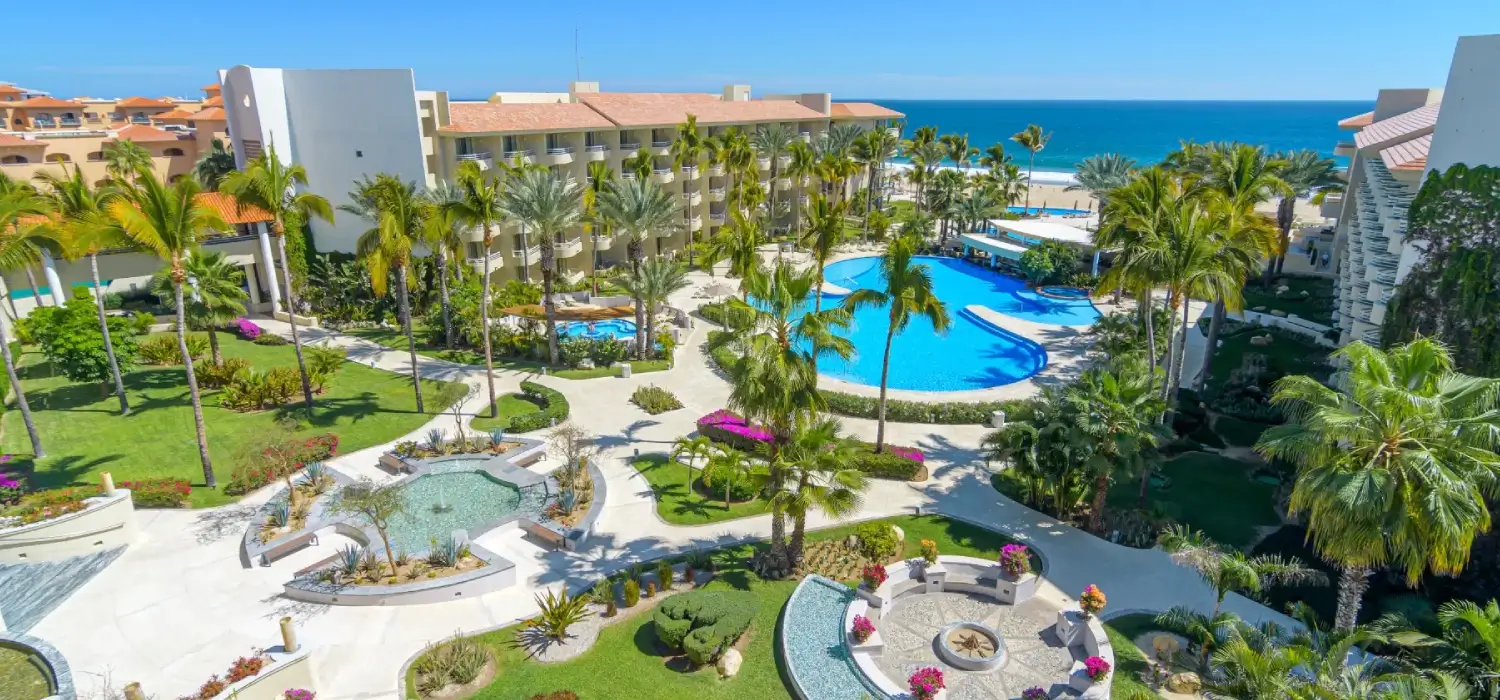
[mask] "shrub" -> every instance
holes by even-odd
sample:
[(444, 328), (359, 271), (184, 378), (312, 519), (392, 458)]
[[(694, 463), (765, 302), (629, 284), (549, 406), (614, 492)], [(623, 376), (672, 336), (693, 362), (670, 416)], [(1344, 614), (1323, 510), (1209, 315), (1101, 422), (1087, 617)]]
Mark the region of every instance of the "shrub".
[(938, 692), (946, 687), (942, 671), (934, 667), (924, 667), (913, 673), (908, 680), (908, 685), (912, 696), (918, 700), (932, 700), (937, 697)]
[(16, 504), (20, 500), (26, 489), (26, 484), (24, 476), (0, 473), (0, 506), (8, 506)]
[(223, 407), (238, 411), (250, 411), (275, 408), (285, 405), (300, 392), (300, 373), (295, 369), (288, 367), (277, 367), (264, 372), (248, 369), (237, 375), (234, 381), (225, 388), (220, 402)]
[(222, 692), (226, 688), (228, 684), (218, 676), (214, 675), (208, 680), (200, 686), (195, 696), (188, 696), (197, 698), (199, 700), (207, 700), (216, 696)]
[(155, 323), (155, 317), (150, 313), (143, 311), (136, 311), (132, 315), (130, 320), (133, 332), (138, 335), (146, 335), (150, 333), (151, 328)]
[(1046, 690), (1039, 686), (1034, 686), (1023, 691), (1022, 696), (1022, 700), (1048, 700), (1048, 695)]
[(565, 585), (559, 594), (548, 589), (545, 596), (536, 593), (535, 598), (540, 612), (536, 617), (526, 621), (525, 626), (529, 629), (535, 629), (550, 639), (561, 641), (566, 639), (568, 629), (573, 625), (583, 621), (588, 614), (587, 605), (590, 599), (585, 595), (569, 597)]
[(263, 333), (263, 329), (249, 319), (243, 317), (236, 320), (234, 327), (235, 332), (241, 339), (253, 341)]
[(658, 638), (669, 647), (683, 649), (692, 662), (699, 665), (711, 663), (750, 627), (757, 609), (755, 594), (742, 591), (712, 591), (696, 590), (673, 596), (662, 602), (652, 616)]
[(252, 340), (253, 344), (265, 346), (283, 346), (289, 344), (288, 340), (274, 333), (261, 333)]
[[(78, 288), (74, 297), (63, 306), (37, 308), (30, 314), (32, 335), (52, 367), (74, 383), (103, 383), (111, 380), (112, 372), (99, 324), (98, 309), (92, 296), (82, 288)], [(122, 372), (129, 372), (136, 362), (137, 350), (136, 338), (131, 332), (130, 321), (117, 317), (108, 318), (115, 358)]]
[(640, 587), (638, 582), (634, 577), (626, 579), (622, 586), (623, 601), (626, 607), (633, 607), (640, 602)]
[(265, 665), (267, 659), (262, 656), (253, 656), (249, 657), (241, 657), (232, 662), (225, 680), (231, 683), (237, 682), (244, 679), (258, 675)]
[[(175, 333), (150, 336), (138, 345), (139, 359), (143, 364), (162, 366), (178, 365), (183, 363)], [(200, 334), (189, 334), (186, 340), (189, 354), (196, 363), (208, 353), (209, 345), (206, 337)]]
[[(242, 495), (258, 489), (276, 480), (280, 477), (272, 471), (245, 466), (239, 466), (234, 469), (227, 484), (223, 488), (224, 494), (233, 496)], [(298, 440), (303, 451), (301, 463), (296, 466), (300, 469), (311, 463), (327, 461), (336, 455), (339, 443), (338, 435), (326, 433)]]
[(249, 361), (242, 358), (228, 357), (217, 363), (211, 361), (195, 367), (195, 374), (201, 387), (208, 389), (218, 389), (231, 385), (240, 374), (248, 370), (250, 366)]
[(4, 511), (4, 515), (18, 518), (21, 524), (30, 524), (58, 517), (82, 510), (86, 507), (84, 499), (101, 495), (97, 487), (75, 487), (34, 492), (21, 497), (19, 502)]
[(909, 481), (916, 479), (924, 473), (923, 455), (918, 449), (887, 445), (887, 450), (882, 453), (873, 453), (873, 445), (865, 443), (866, 448), (857, 452), (854, 461), (853, 467), (867, 476), (873, 478)]
[(192, 488), (187, 480), (163, 477), (138, 481), (129, 481), (121, 482), (120, 486), (130, 490), (133, 504), (140, 508), (177, 508), (186, 506)]
[(287, 689), (283, 692), (282, 700), (316, 700), (316, 693), (310, 690), (297, 688)]
[(754, 482), (743, 474), (725, 471), (717, 462), (711, 461), (701, 472), (700, 483), (703, 489), (721, 500), (724, 496), (725, 488), (724, 479), (729, 479), (728, 491), (730, 500), (735, 501), (743, 501), (753, 498), (757, 492)]
[(938, 547), (935, 541), (928, 539), (924, 539), (920, 541), (921, 555), (925, 562), (930, 565), (937, 563), (939, 555)]
[(861, 579), (866, 588), (871, 591), (875, 590), (887, 580), (888, 576), (885, 566), (877, 564), (872, 564), (864, 567), (861, 572)]
[(655, 581), (648, 581), (645, 588), (644, 597), (649, 598), (653, 598), (657, 592), (657, 585)]
[(682, 408), (681, 402), (669, 391), (653, 385), (648, 385), (637, 388), (632, 394), (631, 401), (649, 414), (655, 415)]
[(593, 340), (590, 348), (590, 358), (597, 367), (609, 367), (624, 359), (628, 353), (628, 346), (623, 342), (608, 338), (601, 338)]
[(998, 562), (1003, 572), (1008, 576), (1014, 579), (1030, 573), (1031, 567), (1029, 552), (1028, 548), (1019, 544), (1008, 544), (1002, 547)]
[(513, 418), (509, 429), (514, 432), (527, 432), (547, 428), (567, 420), (570, 410), (567, 400), (561, 393), (548, 387), (524, 380), (520, 386), (524, 397), (542, 407), (540, 411), (524, 414)]
[(452, 639), (435, 646), (429, 645), (427, 649), (412, 665), (418, 691), (421, 695), (428, 695), (450, 684), (466, 684), (474, 681), (491, 658), (488, 650), (481, 644), (471, 639), (455, 635)]
[(671, 564), (668, 560), (663, 560), (658, 563), (656, 571), (658, 580), (660, 581), (660, 585), (663, 590), (669, 589), (672, 584), (674, 577), (674, 572)]
[(315, 391), (321, 392), (325, 390), (327, 383), (342, 367), (347, 357), (347, 349), (333, 346), (310, 346), (306, 348), (309, 377)]
[(592, 347), (591, 340), (580, 338), (570, 339), (566, 338), (559, 341), (559, 356), (562, 364), (569, 368), (575, 368), (581, 365), (583, 360), (589, 358)]
[(1240, 447), (1246, 447), (1253, 446), (1263, 433), (1272, 426), (1268, 424), (1251, 422), (1227, 415), (1220, 415), (1214, 425), (1214, 429), (1228, 444)]
[[(1008, 419), (1013, 420), (1024, 411), (1024, 401), (1018, 400), (987, 402), (928, 402), (888, 399), (886, 417), (893, 422), (948, 424), (985, 424), (989, 422), (992, 413), (997, 410), (1005, 411)], [(877, 398), (824, 390), (820, 393), (831, 413), (874, 420), (879, 418), (879, 403)]]
[(874, 633), (876, 629), (872, 622), (865, 615), (855, 615), (852, 623), (851, 634), (857, 643), (863, 643), (869, 639)]
[[(855, 533), (859, 540), (862, 554), (869, 559), (875, 562), (888, 562), (899, 553), (900, 543), (896, 535), (894, 527), (889, 522), (879, 521), (871, 521), (858, 525)], [(881, 570), (883, 580), (884, 568), (878, 566)]]
[(732, 411), (721, 409), (704, 416), (697, 421), (698, 432), (713, 441), (727, 444), (748, 451), (758, 451), (773, 439), (771, 433), (763, 427), (750, 424)]

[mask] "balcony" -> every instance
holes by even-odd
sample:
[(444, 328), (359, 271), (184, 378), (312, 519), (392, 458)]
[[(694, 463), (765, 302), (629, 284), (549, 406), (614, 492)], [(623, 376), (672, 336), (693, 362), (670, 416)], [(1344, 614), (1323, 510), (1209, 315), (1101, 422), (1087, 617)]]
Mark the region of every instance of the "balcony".
[(636, 173), (630, 171), (620, 172), (620, 179), (624, 181), (633, 181), (637, 179)]
[(130, 117), (129, 121), (135, 124), (149, 125), (151, 123), (151, 119), (147, 116), (143, 115), (137, 115)]
[(698, 191), (682, 192), (681, 195), (682, 199), (690, 206), (695, 206), (701, 203), (702, 199), (702, 193)]
[(540, 245), (533, 245), (525, 250), (516, 250), (512, 251), (512, 256), (527, 265), (535, 265), (539, 263), (541, 254)]
[(690, 231), (699, 231), (702, 227), (702, 218), (698, 216), (694, 216), (686, 219), (686, 228)]
[(684, 166), (679, 169), (680, 175), (687, 179), (691, 180), (699, 178), (701, 174), (700, 168), (696, 166)]
[[(488, 262), (491, 273), (503, 267), (504, 263), (505, 255), (504, 251), (496, 251), (488, 254)], [(467, 261), (476, 273), (483, 275), (486, 262), (486, 258), (482, 257), (471, 257)]]
[(776, 185), (777, 189), (784, 190), (791, 189), (793, 186), (793, 180), (789, 177), (781, 177), (776, 179)]
[(57, 123), (53, 120), (33, 119), (33, 128), (55, 128)]
[(887, 132), (892, 136), (899, 138), (901, 135), (901, 130), (896, 127), (888, 127)]
[(580, 283), (587, 274), (581, 270), (567, 270), (559, 273), (560, 279), (570, 285), (575, 285)]
[(769, 170), (771, 166), (771, 159), (768, 157), (759, 157), (757, 161), (758, 168), (761, 170)]
[(651, 150), (653, 154), (663, 156), (669, 154), (672, 141), (668, 140), (653, 140), (651, 143)]
[(720, 163), (716, 163), (708, 166), (708, 174), (713, 177), (720, 177), (724, 175), (724, 166)]
[(574, 237), (574, 238), (553, 244), (556, 257), (561, 258), (570, 258), (577, 255), (582, 252), (582, 237)]
[(630, 154), (634, 154), (641, 146), (641, 142), (624, 142), (622, 141), (620, 145), (621, 151)]
[(667, 168), (655, 168), (653, 171), (653, 179), (659, 183), (670, 183), (674, 181), (674, 171), (669, 167)]
[(778, 156), (778, 169), (784, 169), (789, 167), (791, 163), (791, 156), (788, 155)]
[(585, 160), (590, 161), (600, 161), (604, 160), (610, 147), (603, 145), (590, 145), (585, 147)]
[(798, 137), (805, 143), (811, 143), (812, 139), (812, 132), (804, 130), (799, 132)]
[(63, 117), (58, 120), (58, 123), (63, 127), (77, 127), (81, 125), (81, 121), (77, 118), (73, 118)]
[(709, 219), (716, 224), (722, 224), (727, 220), (727, 215), (725, 212), (709, 213)]
[(707, 190), (709, 202), (715, 202), (724, 201), (726, 194), (726, 188), (722, 187), (717, 188), (711, 188)]
[(615, 236), (611, 235), (600, 235), (594, 238), (594, 247), (596, 251), (605, 251), (609, 250), (614, 246)]
[(512, 163), (518, 160), (523, 164), (530, 164), (534, 162), (535, 156), (535, 152), (529, 148), (524, 150), (515, 150), (503, 152), (503, 158), (508, 163)]
[(460, 163), (469, 162), (475, 162), (481, 170), (488, 170), (494, 167), (492, 156), (490, 152), (481, 152), (477, 153), (458, 154), (455, 159)]
[(564, 147), (548, 147), (539, 162), (545, 165), (562, 165), (572, 163), (574, 159), (574, 147), (562, 146)]

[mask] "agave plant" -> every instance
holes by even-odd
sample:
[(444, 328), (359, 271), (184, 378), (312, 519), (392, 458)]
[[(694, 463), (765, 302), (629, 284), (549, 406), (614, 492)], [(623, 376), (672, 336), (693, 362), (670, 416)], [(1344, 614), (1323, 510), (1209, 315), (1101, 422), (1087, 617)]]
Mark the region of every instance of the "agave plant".
[(465, 555), (466, 545), (460, 543), (456, 537), (451, 535), (445, 540), (432, 539), (428, 559), (429, 564), (438, 567), (453, 567), (461, 557)]
[(607, 577), (597, 581), (592, 588), (590, 594), (594, 602), (603, 605), (613, 601), (615, 594), (613, 581)]
[(566, 639), (569, 626), (580, 622), (586, 617), (589, 598), (585, 596), (569, 597), (565, 585), (559, 594), (548, 589), (545, 596), (537, 594), (535, 598), (540, 610), (539, 614), (526, 622), (527, 628), (538, 630), (543, 636), (560, 642)]
[(317, 494), (321, 494), (327, 491), (333, 482), (332, 476), (327, 466), (320, 462), (314, 462), (306, 464), (305, 471), (306, 484)]
[(281, 501), (271, 504), (269, 515), (269, 519), (271, 524), (279, 528), (286, 527), (291, 520), (291, 510), (290, 503), (286, 501)]
[(577, 492), (570, 488), (560, 491), (559, 496), (558, 503), (562, 513), (567, 514), (573, 513), (577, 505), (578, 499)]
[(381, 564), (378, 553), (373, 549), (365, 548), (361, 550), (361, 560), (359, 566), (371, 576), (378, 576), (381, 571)]
[(441, 455), (446, 453), (445, 448), (447, 443), (444, 433), (441, 429), (434, 428), (427, 433), (426, 440), (428, 449), (435, 455)]
[(352, 576), (359, 570), (364, 553), (363, 549), (353, 544), (347, 544), (340, 549), (336, 558), (338, 569), (341, 573)]
[(504, 441), (504, 428), (495, 428), (490, 431), (491, 448), (499, 449)]

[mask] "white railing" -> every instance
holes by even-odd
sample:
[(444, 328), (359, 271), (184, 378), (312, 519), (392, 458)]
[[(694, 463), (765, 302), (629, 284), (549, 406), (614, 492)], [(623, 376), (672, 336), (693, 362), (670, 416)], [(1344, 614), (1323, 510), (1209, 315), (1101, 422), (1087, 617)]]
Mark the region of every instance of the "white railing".
[(672, 142), (671, 140), (652, 140), (652, 146), (659, 148), (667, 148), (671, 146)]
[(726, 214), (721, 212), (722, 213), (710, 213), (709, 217), (712, 221), (721, 223), (726, 221)]
[(699, 170), (696, 166), (681, 167), (681, 171), (684, 176), (695, 178), (698, 176)]
[(673, 171), (671, 167), (658, 167), (653, 169), (653, 173), (660, 175), (671, 174)]
[(553, 243), (558, 257), (571, 257), (582, 251), (582, 240), (579, 236), (564, 241)]
[(136, 124), (149, 124), (151, 120), (146, 116), (132, 116), (129, 121)]
[(478, 153), (474, 153), (458, 154), (456, 158), (458, 162), (477, 161), (487, 160), (491, 159), (491, 152), (480, 152)]
[(638, 150), (642, 145), (638, 142), (623, 142), (619, 145), (621, 149), (627, 151), (633, 151)]
[(633, 181), (637, 179), (636, 172), (627, 171), (620, 173), (620, 179), (628, 181)]
[(528, 265), (537, 263), (540, 258), (540, 245), (534, 245), (524, 250), (515, 250), (511, 252), (514, 258), (525, 260)]
[(33, 127), (44, 128), (52, 128), (56, 126), (56, 123), (52, 120), (33, 119)]
[(609, 150), (609, 147), (606, 145), (589, 145), (584, 148), (588, 152), (605, 152)]
[(507, 160), (512, 160), (516, 158), (530, 159), (534, 154), (533, 150), (528, 149), (524, 150), (505, 151), (502, 156)]
[(562, 155), (574, 153), (574, 148), (565, 146), (563, 147), (549, 147), (545, 150), (548, 155)]
[(725, 187), (720, 187), (716, 188), (709, 188), (708, 190), (709, 194), (714, 195), (724, 195), (727, 191)]
[(81, 124), (80, 120), (76, 118), (61, 118), (58, 123), (64, 126), (80, 126)]

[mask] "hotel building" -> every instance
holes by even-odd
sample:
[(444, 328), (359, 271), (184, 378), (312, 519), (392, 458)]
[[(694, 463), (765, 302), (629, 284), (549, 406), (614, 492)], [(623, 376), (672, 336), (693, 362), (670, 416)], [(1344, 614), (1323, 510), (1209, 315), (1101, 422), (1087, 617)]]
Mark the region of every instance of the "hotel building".
[(1324, 204), (1324, 216), (1338, 216), (1333, 257), (1337, 262), (1337, 305), (1334, 322), (1340, 333), (1340, 345), (1358, 340), (1377, 345), (1391, 297), (1413, 267), (1422, 260), (1422, 249), (1406, 240), (1408, 211), (1425, 177), (1455, 164), (1500, 166), (1500, 138), (1493, 126), (1500, 122), (1500, 85), (1493, 77), (1500, 72), (1500, 35), (1460, 37), (1444, 89), (1381, 90), (1373, 111), (1341, 120), (1339, 127), (1354, 131), (1352, 142), (1339, 143), (1335, 154), (1351, 157), (1347, 193), (1341, 198), (1331, 198)]

